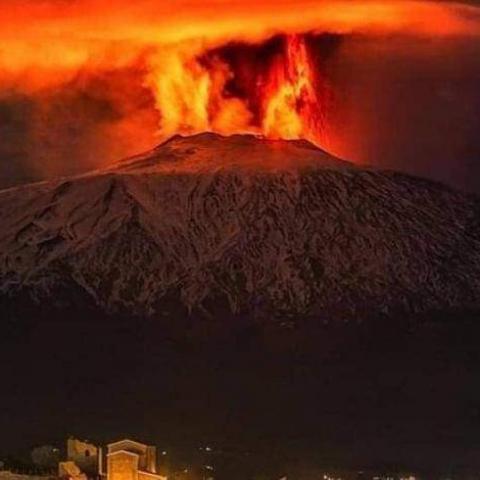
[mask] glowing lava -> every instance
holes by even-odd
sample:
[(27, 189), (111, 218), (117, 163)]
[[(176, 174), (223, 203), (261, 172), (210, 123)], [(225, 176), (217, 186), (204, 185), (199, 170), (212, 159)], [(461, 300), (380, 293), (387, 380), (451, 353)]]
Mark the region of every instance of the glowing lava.
[(235, 96), (228, 92), (227, 84), (235, 79), (235, 74), (227, 63), (216, 57), (202, 61), (199, 56), (194, 56), (187, 50), (173, 49), (156, 56), (148, 83), (154, 92), (157, 109), (161, 115), (160, 134), (166, 137), (178, 132), (188, 134), (201, 132), (206, 130), (227, 134), (242, 132), (258, 133), (270, 138), (281, 138), (290, 139), (305, 138), (317, 143), (321, 142), (325, 129), (325, 102), (320, 90), (320, 81), (311, 61), (304, 37), (299, 35), (286, 36), (284, 51), (277, 55), (263, 73), (259, 74), (251, 82), (257, 88), (246, 97)]
[[(158, 0), (37, 0), (6, 0), (0, 3), (0, 101), (5, 101), (7, 110), (18, 102), (32, 113), (25, 116), (28, 155), (39, 172), (65, 172), (64, 163), (83, 163), (86, 169), (148, 148), (174, 133), (189, 134), (209, 130), (223, 134), (254, 133), (276, 138), (306, 138), (343, 157), (362, 149), (364, 134), (358, 134), (356, 127), (339, 134), (338, 109), (330, 100), (330, 90), (342, 98), (334, 72), (344, 64), (327, 63), (332, 57), (319, 58), (324, 54), (315, 43), (321, 35), (341, 36), (347, 42), (372, 36), (380, 40), (403, 35), (426, 38), (480, 36), (480, 8), (472, 2), (413, 0), (252, 0), (177, 0), (173, 2)], [(370, 129), (368, 119), (359, 118), (360, 132)], [(334, 54), (348, 60), (348, 46)], [(271, 48), (271, 41), (279, 38), (284, 40)], [(69, 153), (73, 148), (77, 153), (73, 159)]]
[(251, 119), (251, 114), (240, 99), (226, 96), (225, 91), (226, 84), (233, 74), (227, 64), (215, 58), (207, 65), (202, 64), (198, 55), (193, 55), (190, 48), (177, 47), (165, 51), (155, 56), (151, 65), (152, 73), (148, 76), (147, 83), (154, 93), (156, 107), (161, 115), (160, 134), (165, 137), (170, 136), (175, 133), (183, 133), (190, 134), (209, 130), (221, 133), (230, 133), (243, 130), (248, 130)]
[(315, 87), (315, 75), (304, 38), (300, 36), (288, 36), (286, 42), (286, 51), (284, 56), (276, 62), (270, 72), (269, 79), (265, 91), (265, 107), (262, 124), (263, 133), (268, 137), (289, 139), (306, 138), (312, 141), (320, 141), (324, 130), (325, 107), (320, 100), (320, 96)]

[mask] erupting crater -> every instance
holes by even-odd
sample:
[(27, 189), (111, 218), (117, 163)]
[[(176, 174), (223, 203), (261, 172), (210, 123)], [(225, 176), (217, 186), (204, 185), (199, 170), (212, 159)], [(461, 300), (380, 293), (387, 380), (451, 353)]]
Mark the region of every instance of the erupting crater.
[(263, 136), (250, 134), (225, 136), (211, 132), (205, 132), (191, 136), (175, 135), (154, 149), (144, 154), (126, 159), (108, 169), (113, 172), (130, 174), (137, 173), (188, 173), (213, 172), (221, 170), (229, 170), (257, 172), (270, 172), (294, 171), (309, 167), (314, 168), (346, 169), (355, 168), (353, 164), (335, 157), (306, 140), (292, 140), (270, 139)]
[[(326, 116), (329, 100), (328, 89), (319, 67), (312, 60), (305, 35), (287, 35), (270, 41), (276, 45), (262, 60), (257, 60), (251, 64), (240, 57), (236, 63), (228, 55), (228, 46), (211, 51), (195, 53), (178, 47), (163, 52), (152, 61), (152, 72), (146, 81), (154, 93), (156, 106), (160, 115), (160, 134), (165, 138), (177, 133), (189, 134), (211, 131), (223, 134), (254, 133), (273, 139), (306, 139), (318, 145), (325, 145), (327, 137)], [(261, 46), (242, 47), (254, 50)]]

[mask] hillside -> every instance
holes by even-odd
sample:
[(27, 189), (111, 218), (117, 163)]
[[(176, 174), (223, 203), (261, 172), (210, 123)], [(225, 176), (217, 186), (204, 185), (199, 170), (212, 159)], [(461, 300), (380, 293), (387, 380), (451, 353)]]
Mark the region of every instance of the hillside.
[(110, 314), (161, 317), (180, 312), (186, 316), (196, 312), (208, 317), (220, 314), (275, 318), (310, 317), (322, 321), (359, 321), (379, 314), (388, 316), (480, 306), (480, 200), (449, 189), (441, 185), (399, 173), (360, 168), (333, 157), (305, 141), (271, 141), (247, 135), (224, 136), (203, 134), (191, 137), (174, 137), (150, 152), (121, 162), (108, 169), (72, 178), (23, 186), (0, 192), (0, 289), (2, 300), (12, 308), (30, 303), (54, 310), (87, 306)]

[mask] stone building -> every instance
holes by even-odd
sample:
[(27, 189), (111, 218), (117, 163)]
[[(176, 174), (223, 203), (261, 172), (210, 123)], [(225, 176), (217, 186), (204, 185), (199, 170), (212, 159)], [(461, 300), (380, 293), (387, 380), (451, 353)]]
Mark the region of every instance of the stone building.
[(105, 450), (87, 442), (71, 438), (67, 442), (67, 460), (59, 463), (59, 477), (66, 480), (166, 480), (166, 477), (157, 474), (156, 448), (131, 440), (127, 439), (108, 444)]
[(82, 441), (71, 437), (67, 441), (67, 462), (74, 462), (79, 469), (90, 478), (96, 475), (98, 471), (98, 463), (99, 449), (94, 445), (85, 441)]
[(157, 474), (156, 453), (156, 448), (131, 440), (127, 439), (112, 443), (107, 446), (106, 461), (106, 471), (104, 471), (103, 465), (103, 461), (100, 462), (100, 474), (107, 480), (166, 480), (166, 477)]
[(58, 471), (58, 475), (60, 479), (64, 480), (88, 480), (86, 474), (82, 472), (80, 468), (72, 461), (65, 461), (59, 463)]

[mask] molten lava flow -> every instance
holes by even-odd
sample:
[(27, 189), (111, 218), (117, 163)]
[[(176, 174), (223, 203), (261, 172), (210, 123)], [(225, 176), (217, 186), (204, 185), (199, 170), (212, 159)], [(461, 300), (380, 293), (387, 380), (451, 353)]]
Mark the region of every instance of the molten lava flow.
[(284, 51), (275, 58), (262, 74), (251, 72), (255, 77), (250, 83), (256, 86), (256, 90), (248, 92), (247, 97), (235, 96), (227, 92), (227, 85), (235, 80), (235, 73), (228, 64), (216, 57), (201, 61), (198, 56), (193, 56), (186, 50), (176, 48), (157, 56), (148, 83), (155, 93), (156, 105), (161, 116), (160, 134), (166, 137), (177, 132), (189, 134), (207, 130), (228, 134), (247, 131), (262, 134), (269, 138), (281, 138), (290, 139), (305, 138), (317, 143), (321, 142), (324, 132), (325, 104), (319, 101), (321, 96), (317, 88), (319, 84), (316, 78), (316, 73), (309, 56), (305, 38), (299, 35), (286, 36)]
[(285, 55), (275, 63), (271, 70), (264, 94), (265, 108), (262, 123), (263, 134), (268, 137), (276, 138), (295, 139), (303, 137), (315, 141), (320, 141), (324, 128), (323, 121), (324, 115), (323, 106), (319, 101), (319, 96), (314, 86), (314, 71), (308, 53), (305, 41), (301, 36), (296, 35), (287, 37), (287, 43)]

